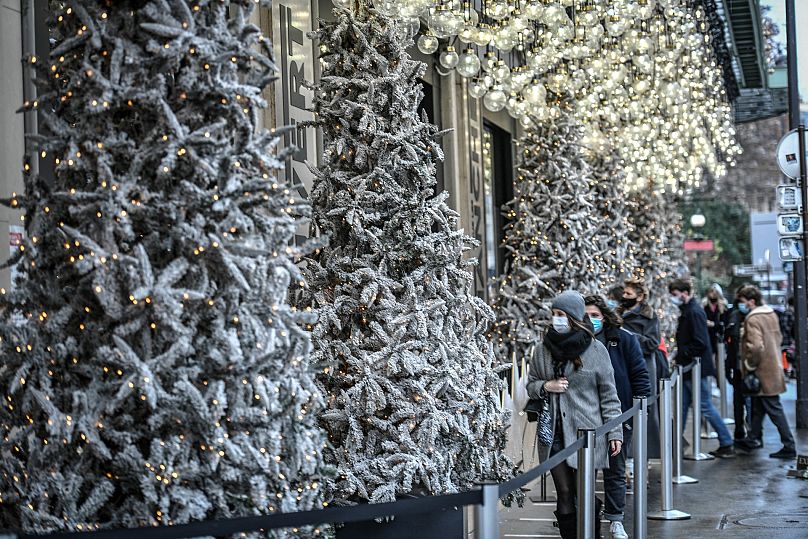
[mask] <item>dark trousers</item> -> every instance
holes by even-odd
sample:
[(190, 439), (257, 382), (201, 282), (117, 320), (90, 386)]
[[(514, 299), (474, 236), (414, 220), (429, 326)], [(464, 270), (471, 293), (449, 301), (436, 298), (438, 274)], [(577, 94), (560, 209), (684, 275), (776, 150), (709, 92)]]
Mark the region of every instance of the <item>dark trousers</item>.
[(741, 440), (747, 437), (746, 427), (751, 421), (751, 405), (750, 398), (744, 395), (743, 378), (742, 373), (740, 369), (733, 369), (733, 375), (730, 381), (733, 388), (733, 417), (735, 421), (734, 432), (734, 440)]
[(752, 396), (752, 413), (750, 438), (755, 440), (762, 441), (762, 425), (765, 417), (767, 414), (778, 430), (785, 450), (795, 450), (795, 441), (787, 421), (779, 396)]
[(624, 516), (626, 497), (626, 479), (625, 475), (626, 465), (626, 457), (632, 437), (632, 431), (628, 429), (624, 426), (623, 432), (624, 444), (620, 453), (615, 456), (609, 456), (609, 468), (603, 470), (605, 500), (604, 517), (611, 522), (619, 521), (624, 522)]

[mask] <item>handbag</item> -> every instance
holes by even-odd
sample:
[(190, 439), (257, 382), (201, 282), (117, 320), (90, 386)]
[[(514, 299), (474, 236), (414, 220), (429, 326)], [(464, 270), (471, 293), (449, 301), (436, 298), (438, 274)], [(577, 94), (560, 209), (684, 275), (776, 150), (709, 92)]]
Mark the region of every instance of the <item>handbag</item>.
[(756, 374), (754, 369), (750, 368), (749, 363), (744, 358), (743, 365), (748, 372), (747, 374), (743, 376), (742, 382), (743, 386), (743, 393), (750, 395), (758, 394), (761, 390), (761, 384), (760, 380)]
[(537, 436), (539, 443), (545, 446), (552, 445), (553, 438), (552, 417), (550, 412), (549, 397), (538, 399), (530, 399), (526, 405), (524, 411), (529, 422), (537, 422)]
[(743, 385), (743, 389), (745, 394), (753, 395), (758, 394), (761, 390), (761, 384), (760, 380), (754, 372), (749, 372), (744, 376), (742, 381)]

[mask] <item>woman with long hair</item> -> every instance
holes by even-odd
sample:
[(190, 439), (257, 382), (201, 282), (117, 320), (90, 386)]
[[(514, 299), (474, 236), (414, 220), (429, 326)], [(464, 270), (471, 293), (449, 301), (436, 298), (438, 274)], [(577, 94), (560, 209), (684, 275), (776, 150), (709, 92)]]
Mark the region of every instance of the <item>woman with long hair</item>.
[[(540, 447), (539, 458), (545, 460), (576, 440), (578, 429), (594, 429), (619, 416), (621, 409), (615, 386), (614, 373), (607, 350), (594, 336), (592, 324), (586, 314), (583, 295), (573, 291), (565, 291), (552, 301), (552, 327), (548, 330), (542, 343), (536, 347), (530, 362), (527, 390), (530, 397), (536, 399), (549, 398), (553, 429), (552, 445)], [(576, 486), (577, 454), (573, 454), (551, 471), (557, 495), (556, 516), (562, 538), (574, 539), (577, 534), (576, 501)], [(618, 425), (603, 438), (596, 440), (595, 466), (599, 469), (609, 468), (609, 455), (615, 456), (620, 453), (623, 439), (622, 427)], [(596, 536), (599, 537), (599, 508), (596, 512)]]
[[(585, 300), (587, 314), (592, 322), (596, 339), (607, 348), (613, 368), (616, 388), (623, 413), (631, 408), (635, 397), (647, 397), (652, 391), (648, 372), (639, 342), (636, 336), (622, 328), (623, 321), (619, 315), (612, 310), (601, 296), (587, 296)], [(624, 449), (617, 455), (610, 458), (610, 467), (603, 472), (604, 480), (605, 505), (604, 516), (610, 523), (610, 532), (613, 539), (629, 539), (623, 525), (626, 496), (626, 456), (630, 448), (631, 420), (624, 425)]]

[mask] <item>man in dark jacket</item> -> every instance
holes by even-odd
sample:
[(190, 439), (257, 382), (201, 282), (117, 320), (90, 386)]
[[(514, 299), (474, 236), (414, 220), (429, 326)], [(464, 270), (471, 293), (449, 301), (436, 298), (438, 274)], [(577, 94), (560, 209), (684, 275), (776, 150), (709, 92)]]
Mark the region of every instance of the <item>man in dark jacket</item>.
[[(644, 281), (640, 279), (629, 279), (624, 282), (624, 286), (621, 304), (616, 311), (623, 320), (623, 329), (627, 330), (636, 336), (639, 341), (643, 356), (645, 360), (651, 384), (650, 398), (656, 395), (659, 381), (667, 372), (667, 365), (662, 365), (663, 370), (658, 368), (657, 359), (657, 352), (661, 342), (659, 320), (652, 307), (648, 304), (649, 296), (649, 291)], [(657, 404), (649, 405), (648, 442), (648, 458), (659, 458), (661, 454), (659, 436), (659, 417)]]
[[(608, 349), (614, 372), (615, 385), (623, 413), (631, 408), (635, 397), (649, 396), (651, 392), (651, 385), (645, 361), (637, 337), (621, 327), (623, 321), (608, 305), (605, 300), (598, 296), (585, 297), (586, 310), (595, 331), (596, 338)], [(626, 494), (626, 450), (610, 458), (610, 467), (603, 470), (604, 478), (605, 504), (604, 517), (610, 521), (610, 532), (613, 539), (628, 539), (623, 525)], [(624, 448), (631, 439), (630, 431), (631, 427), (628, 423), (624, 428)]]
[[(709, 452), (714, 456), (721, 458), (733, 458), (735, 454), (732, 436), (712, 402), (710, 390), (707, 381), (707, 376), (715, 376), (715, 369), (712, 359), (712, 353), (705, 312), (696, 299), (691, 296), (691, 284), (683, 279), (677, 279), (668, 284), (672, 302), (679, 307), (681, 312), (678, 322), (676, 337), (677, 345), (677, 363), (686, 366), (693, 362), (695, 358), (700, 358), (701, 370), (700, 392), (701, 398), (701, 411), (718, 435), (720, 446), (717, 450)], [(683, 386), (684, 391), (682, 417), (686, 419), (692, 396), (692, 378), (686, 375)]]
[(741, 331), (745, 316), (738, 308), (738, 302), (736, 297), (733, 308), (728, 313), (724, 339), (726, 346), (726, 376), (733, 388), (733, 416), (735, 421), (734, 436), (735, 441), (747, 439), (747, 425), (751, 416), (751, 402), (749, 397), (744, 394), (743, 379), (740, 363), (740, 353)]

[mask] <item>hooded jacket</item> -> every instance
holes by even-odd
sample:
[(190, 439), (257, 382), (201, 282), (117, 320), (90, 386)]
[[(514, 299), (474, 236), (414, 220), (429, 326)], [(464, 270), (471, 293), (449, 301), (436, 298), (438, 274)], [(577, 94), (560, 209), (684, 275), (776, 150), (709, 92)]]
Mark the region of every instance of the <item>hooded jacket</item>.
[(761, 391), (756, 396), (776, 396), (786, 391), (786, 385), (781, 360), (780, 348), (781, 336), (778, 317), (771, 307), (763, 305), (752, 310), (746, 317), (744, 321), (741, 341), (742, 367), (744, 375), (754, 370), (761, 383)]
[(630, 310), (618, 309), (618, 312), (623, 319), (623, 328), (634, 334), (639, 341), (643, 355), (647, 361), (654, 360), (656, 352), (659, 346), (661, 340), (659, 326), (659, 321), (651, 306), (644, 302), (639, 308), (636, 307)]
[(615, 384), (622, 411), (624, 412), (633, 406), (633, 397), (651, 396), (651, 388), (648, 370), (637, 337), (627, 330), (609, 325), (604, 327), (603, 331), (597, 335), (598, 340), (607, 347), (614, 372)]

